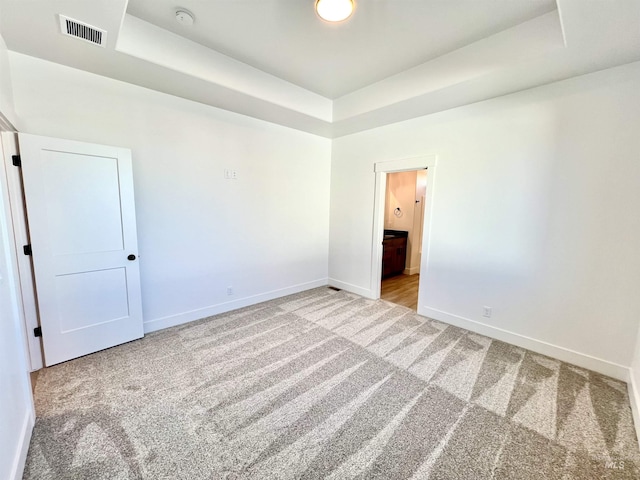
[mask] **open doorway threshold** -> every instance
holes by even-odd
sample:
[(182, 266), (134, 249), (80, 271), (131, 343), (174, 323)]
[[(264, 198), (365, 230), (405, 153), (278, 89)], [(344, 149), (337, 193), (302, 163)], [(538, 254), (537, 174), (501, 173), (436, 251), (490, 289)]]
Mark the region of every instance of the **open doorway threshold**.
[(402, 274), (387, 278), (382, 280), (381, 287), (381, 299), (407, 307), (413, 310), (417, 310), (417, 306), (419, 282), (419, 274), (410, 275)]

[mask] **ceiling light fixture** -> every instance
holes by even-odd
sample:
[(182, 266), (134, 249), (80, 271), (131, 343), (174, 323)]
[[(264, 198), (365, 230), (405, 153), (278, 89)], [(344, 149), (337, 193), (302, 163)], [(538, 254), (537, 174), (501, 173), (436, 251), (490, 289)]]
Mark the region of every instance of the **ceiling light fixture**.
[(321, 18), (329, 22), (340, 22), (350, 17), (354, 9), (354, 4), (353, 0), (316, 0), (315, 7), (318, 14)]

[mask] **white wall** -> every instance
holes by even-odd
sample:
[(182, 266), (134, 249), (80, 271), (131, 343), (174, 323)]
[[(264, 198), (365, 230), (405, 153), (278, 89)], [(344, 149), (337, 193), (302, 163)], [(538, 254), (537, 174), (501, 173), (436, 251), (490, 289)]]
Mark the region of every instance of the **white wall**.
[[(0, 387), (0, 478), (12, 480), (21, 478), (32, 429), (35, 419), (31, 394), (31, 388), (26, 360), (26, 344), (23, 333), (23, 326), (20, 319), (17, 291), (17, 267), (15, 263), (15, 250), (11, 241), (10, 229), (11, 225), (5, 171), (0, 161)], [(0, 37), (0, 95), (0, 112), (8, 117), (7, 105), (11, 111), (12, 97), (11, 92), (7, 87), (8, 73), (5, 60), (7, 53), (2, 37)], [(4, 154), (0, 145), (0, 157)]]
[[(623, 378), (631, 361), (640, 315), (640, 254), (640, 88), (640, 62), (504, 97), (336, 139), (333, 143), (331, 189), (330, 279), (363, 291), (370, 289), (375, 162), (434, 154), (438, 156), (434, 187), (429, 258), (423, 254), (420, 295), (423, 314), (449, 321)], [(481, 316), (484, 304), (494, 309), (490, 320)]]
[[(19, 130), (23, 132), (132, 148), (145, 327), (147, 331), (225, 311), (269, 298), (327, 283), (330, 159), (331, 141), (308, 134), (19, 54), (9, 52)], [(237, 170), (238, 180), (224, 180), (224, 169)], [(227, 286), (233, 286), (234, 296), (227, 295)]]
[[(415, 197), (416, 181), (416, 171), (410, 171), (404, 172), (391, 173), (387, 175), (387, 186), (385, 212), (385, 229), (401, 230), (410, 232), (413, 225), (413, 206)], [(400, 208), (401, 213), (400, 217), (394, 214), (395, 208)]]
[(4, 39), (0, 35), (0, 111), (10, 122), (15, 123), (16, 117), (14, 108), (13, 93), (10, 74), (10, 70), (8, 52)]
[(411, 251), (410, 269), (409, 274), (420, 273), (421, 254), (423, 234), (424, 217), (426, 205), (427, 170), (420, 170), (416, 172), (416, 190), (414, 206), (414, 219), (412, 235), (412, 242), (415, 247)]

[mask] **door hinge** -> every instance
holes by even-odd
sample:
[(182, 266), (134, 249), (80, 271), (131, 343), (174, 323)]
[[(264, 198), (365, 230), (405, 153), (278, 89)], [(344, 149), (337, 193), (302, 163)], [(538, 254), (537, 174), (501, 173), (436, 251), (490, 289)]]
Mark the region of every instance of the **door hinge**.
[(28, 255), (28, 256), (32, 255), (32, 248), (30, 244), (28, 245), (24, 245), (23, 248), (24, 255)]
[(34, 336), (37, 337), (42, 337), (42, 331), (40, 326), (35, 328), (34, 329)]
[(21, 167), (22, 166), (21, 157), (20, 155), (12, 155), (12, 161), (13, 165), (17, 167)]

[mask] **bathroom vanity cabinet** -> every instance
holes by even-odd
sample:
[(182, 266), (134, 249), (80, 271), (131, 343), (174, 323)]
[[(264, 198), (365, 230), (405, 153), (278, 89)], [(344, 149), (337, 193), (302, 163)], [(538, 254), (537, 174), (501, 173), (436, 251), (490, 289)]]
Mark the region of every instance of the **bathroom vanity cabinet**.
[(384, 230), (383, 249), (382, 272), (382, 278), (390, 277), (395, 275), (402, 274), (405, 268), (406, 261), (407, 245), (408, 232), (404, 231), (390, 230)]

